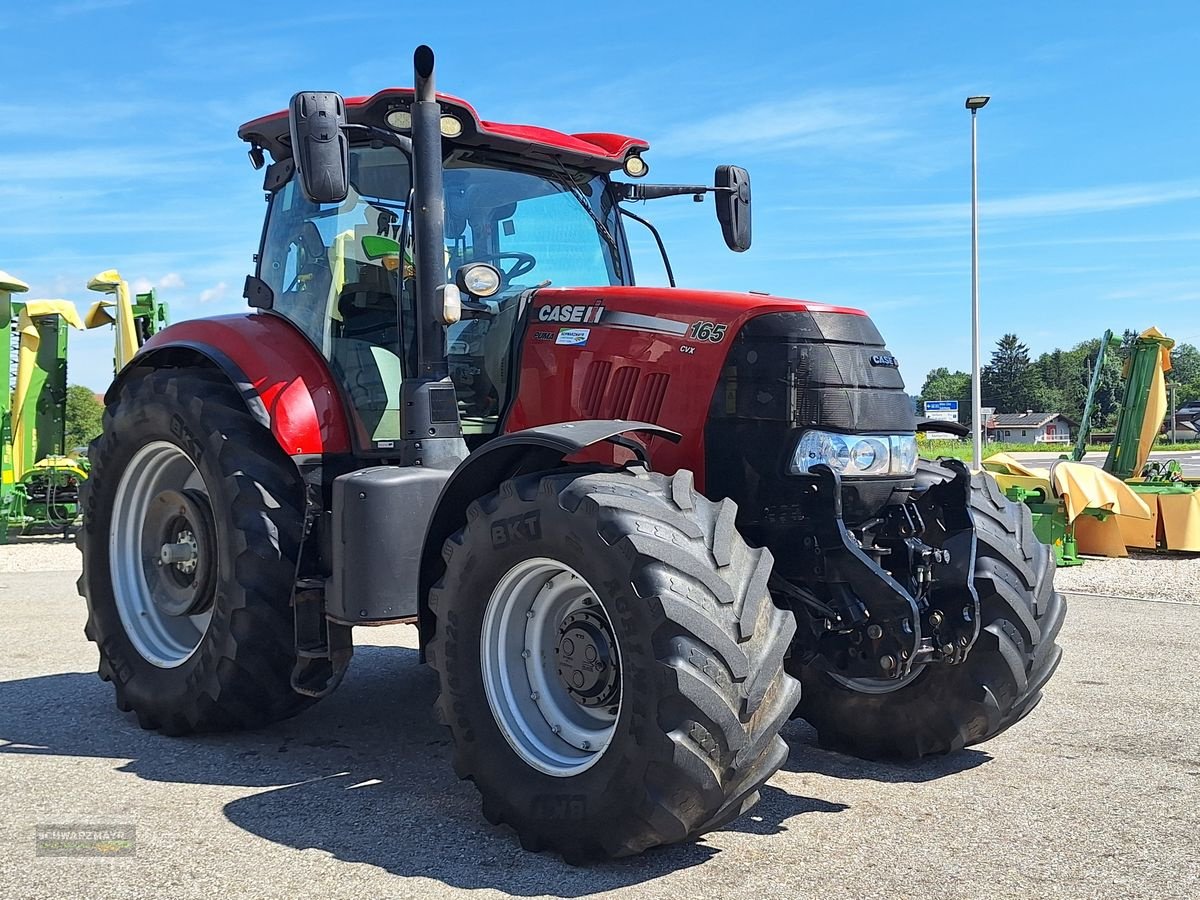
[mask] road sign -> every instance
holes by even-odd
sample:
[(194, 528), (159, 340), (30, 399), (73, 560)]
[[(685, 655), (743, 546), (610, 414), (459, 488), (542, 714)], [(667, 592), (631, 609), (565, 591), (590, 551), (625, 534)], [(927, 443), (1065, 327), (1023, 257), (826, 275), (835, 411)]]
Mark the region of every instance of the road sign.
[[(924, 401), (924, 407), (925, 417), (930, 420), (959, 422), (959, 402), (955, 400), (942, 400), (940, 401)], [(941, 432), (925, 432), (928, 438), (934, 440), (949, 440), (958, 439), (957, 435)]]

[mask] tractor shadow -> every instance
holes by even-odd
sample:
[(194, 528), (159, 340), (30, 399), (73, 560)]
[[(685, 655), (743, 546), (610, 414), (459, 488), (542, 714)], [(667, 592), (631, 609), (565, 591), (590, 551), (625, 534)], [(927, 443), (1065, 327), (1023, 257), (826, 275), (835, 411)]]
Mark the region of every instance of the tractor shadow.
[(788, 723), (780, 732), (790, 747), (789, 757), (781, 769), (788, 772), (816, 774), (838, 779), (874, 781), (887, 784), (926, 783), (974, 769), (991, 761), (992, 757), (989, 753), (975, 749), (967, 749), (944, 755), (930, 756), (917, 760), (867, 760), (824, 749), (818, 743), (816, 731), (805, 721), (797, 719)]
[[(65, 673), (0, 683), (0, 766), (5, 755), (112, 758), (126, 761), (115, 770), (158, 782), (240, 786), (257, 790), (224, 805), (227, 820), (254, 835), (296, 849), (316, 848), (344, 861), (370, 864), (402, 877), (422, 876), (459, 888), (490, 888), (521, 896), (546, 895), (578, 897), (648, 881), (705, 863), (722, 851), (705, 840), (656, 849), (634, 858), (579, 868), (569, 866), (556, 855), (523, 852), (511, 830), (485, 822), (476, 790), (453, 775), (448, 731), (434, 723), (431, 711), (436, 692), (436, 678), (407, 647), (359, 646), (348, 677), (336, 693), (297, 718), (256, 732), (173, 739), (141, 730), (132, 716), (115, 711), (111, 687), (91, 673)], [(768, 786), (753, 811), (727, 827), (726, 831), (765, 836), (787, 831), (796, 817), (811, 813), (838, 813), (848, 807)]]

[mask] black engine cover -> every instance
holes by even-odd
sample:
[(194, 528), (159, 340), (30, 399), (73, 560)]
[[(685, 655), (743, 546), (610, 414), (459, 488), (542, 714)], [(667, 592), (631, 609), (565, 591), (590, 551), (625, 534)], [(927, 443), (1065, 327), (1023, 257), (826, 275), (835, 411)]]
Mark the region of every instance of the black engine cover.
[[(789, 458), (802, 432), (810, 427), (845, 433), (912, 433), (916, 426), (915, 414), (896, 363), (874, 325), (867, 316), (824, 312), (781, 312), (762, 315), (749, 321), (730, 344), (729, 354), (712, 401), (706, 433), (706, 492), (713, 497), (732, 497), (739, 503), (739, 525), (749, 539), (766, 545), (776, 530), (806, 523), (813, 479), (787, 473)], [(873, 515), (888, 502), (895, 489), (911, 486), (912, 479), (872, 478), (843, 480), (843, 503), (845, 520), (851, 525)]]

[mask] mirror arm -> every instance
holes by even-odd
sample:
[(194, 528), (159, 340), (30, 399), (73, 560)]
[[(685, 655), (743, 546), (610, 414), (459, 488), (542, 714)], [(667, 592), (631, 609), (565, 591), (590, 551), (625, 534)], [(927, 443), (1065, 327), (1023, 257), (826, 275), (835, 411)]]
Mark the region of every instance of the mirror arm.
[(347, 124), (342, 127), (345, 132), (356, 132), (365, 133), (375, 139), (399, 149), (411, 159), (413, 152), (413, 146), (410, 138), (375, 126), (360, 124)]
[(617, 194), (619, 199), (629, 201), (641, 201), (671, 196), (695, 195), (699, 196), (705, 193), (728, 192), (733, 188), (698, 185), (665, 185), (613, 182), (612, 185)]
[(650, 231), (656, 242), (662, 258), (670, 286), (674, 288), (676, 284), (671, 264), (661, 235), (657, 228), (649, 221), (622, 207), (618, 207), (619, 212), (623, 215), (642, 224)]

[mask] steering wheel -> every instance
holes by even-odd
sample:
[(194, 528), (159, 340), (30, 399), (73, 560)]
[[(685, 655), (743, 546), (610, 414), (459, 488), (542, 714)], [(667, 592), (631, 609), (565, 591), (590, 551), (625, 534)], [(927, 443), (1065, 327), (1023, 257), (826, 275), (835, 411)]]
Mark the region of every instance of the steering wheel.
[[(500, 271), (505, 284), (511, 283), (514, 279), (530, 272), (537, 264), (537, 260), (533, 255), (523, 252), (503, 252), (495, 255), (477, 257), (476, 261), (495, 263)], [(504, 260), (515, 260), (513, 266), (506, 270), (499, 264)]]

